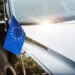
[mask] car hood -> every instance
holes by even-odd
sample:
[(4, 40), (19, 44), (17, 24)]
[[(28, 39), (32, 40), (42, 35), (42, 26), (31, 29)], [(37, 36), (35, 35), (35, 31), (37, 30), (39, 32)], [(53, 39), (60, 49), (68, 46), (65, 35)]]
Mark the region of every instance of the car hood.
[(55, 51), (58, 52), (58, 53), (63, 55), (74, 61), (75, 61), (75, 34), (74, 36), (75, 30), (75, 25), (73, 24), (61, 23), (59, 24), (46, 25), (42, 26), (44, 25), (39, 25), (27, 26), (23, 26), (23, 28), (25, 31), (27, 36), (37, 41), (42, 44)]

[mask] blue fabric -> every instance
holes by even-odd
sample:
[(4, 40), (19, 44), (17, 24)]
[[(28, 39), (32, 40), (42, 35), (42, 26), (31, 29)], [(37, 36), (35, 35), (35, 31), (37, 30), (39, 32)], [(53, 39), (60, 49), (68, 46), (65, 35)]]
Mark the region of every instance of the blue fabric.
[(19, 55), (21, 52), (22, 47), (26, 37), (26, 35), (22, 28), (15, 18), (16, 17), (12, 16), (9, 29), (8, 30), (5, 42), (4, 43), (4, 49), (5, 49), (17, 55)]

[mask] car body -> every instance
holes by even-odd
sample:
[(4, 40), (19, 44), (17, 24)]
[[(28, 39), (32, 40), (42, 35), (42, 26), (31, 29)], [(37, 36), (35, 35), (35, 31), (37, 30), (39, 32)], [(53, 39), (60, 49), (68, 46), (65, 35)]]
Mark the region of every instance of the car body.
[[(8, 0), (10, 8), (11, 14), (9, 13), (10, 19), (12, 14), (16, 17), (16, 19), (24, 26), (22, 26), (25, 31), (27, 36), (31, 38), (31, 39), (24, 44), (24, 51), (25, 51), (30, 54), (30, 55), (40, 66), (44, 68), (49, 75), (51, 75), (51, 72), (54, 75), (75, 75), (75, 43), (75, 35), (74, 37), (75, 29), (75, 25), (74, 27), (75, 21), (74, 23), (75, 17), (75, 10), (74, 5), (75, 7), (75, 1), (73, 0), (55, 0), (34, 0), (20, 0), (22, 1), (14, 0)], [(33, 41), (35, 42), (32, 42)], [(39, 44), (41, 45), (38, 45)]]

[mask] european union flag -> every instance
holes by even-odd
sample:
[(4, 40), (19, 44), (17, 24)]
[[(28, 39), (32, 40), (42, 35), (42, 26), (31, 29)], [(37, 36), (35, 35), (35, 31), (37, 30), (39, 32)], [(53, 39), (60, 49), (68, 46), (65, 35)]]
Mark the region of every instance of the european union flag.
[(12, 16), (9, 29), (8, 30), (6, 38), (4, 45), (4, 49), (5, 49), (17, 55), (19, 55), (21, 51), (22, 47), (26, 37), (26, 35), (22, 28), (15, 18), (16, 17)]

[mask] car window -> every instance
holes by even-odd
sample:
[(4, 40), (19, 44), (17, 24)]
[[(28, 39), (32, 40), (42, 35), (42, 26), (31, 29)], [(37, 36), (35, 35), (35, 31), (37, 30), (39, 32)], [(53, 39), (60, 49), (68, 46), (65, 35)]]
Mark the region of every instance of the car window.
[(19, 21), (24, 22), (37, 21), (47, 19), (51, 20), (50, 19), (52, 20), (60, 18), (69, 17), (72, 19), (73, 19), (75, 18), (71, 16), (75, 16), (75, 7), (74, 9), (75, 5), (75, 0), (11, 0), (11, 4), (13, 9), (12, 10), (14, 14), (17, 18)]

